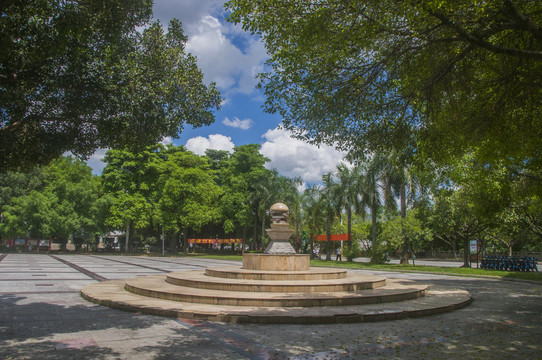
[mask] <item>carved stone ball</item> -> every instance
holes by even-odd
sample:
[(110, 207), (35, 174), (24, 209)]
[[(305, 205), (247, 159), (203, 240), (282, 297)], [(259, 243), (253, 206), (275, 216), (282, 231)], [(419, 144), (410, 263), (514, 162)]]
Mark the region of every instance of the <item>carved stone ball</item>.
[(289, 209), (285, 204), (281, 203), (276, 203), (271, 206), (270, 211), (272, 218), (272, 222), (275, 223), (287, 223), (287, 218), (289, 210)]
[(290, 211), (289, 210), (289, 209), (285, 204), (281, 203), (276, 203), (272, 205), (270, 209), (271, 212), (282, 212), (282, 213)]

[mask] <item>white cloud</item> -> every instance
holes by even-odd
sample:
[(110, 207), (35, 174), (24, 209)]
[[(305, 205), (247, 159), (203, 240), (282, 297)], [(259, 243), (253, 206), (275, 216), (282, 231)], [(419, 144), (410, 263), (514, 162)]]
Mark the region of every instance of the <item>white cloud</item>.
[(173, 18), (179, 19), (182, 23), (185, 33), (189, 39), (186, 46), (186, 50), (197, 57), (198, 64), (204, 75), (204, 82), (208, 83), (212, 81), (216, 82), (224, 98), (228, 98), (237, 93), (249, 95), (255, 93), (255, 86), (257, 82), (255, 75), (263, 71), (265, 61), (268, 57), (265, 47), (261, 41), (249, 33), (244, 31), (241, 26), (230, 23), (225, 20), (226, 12), (224, 8), (225, 0), (155, 0), (153, 10), (155, 18), (161, 21), (162, 25), (166, 28), (169, 21)]
[[(203, 17), (197, 25), (193, 27), (187, 45), (187, 51), (191, 53), (197, 57), (199, 66), (202, 70), (206, 82), (214, 81), (217, 85), (227, 96), (234, 93), (250, 94), (254, 92), (257, 81), (255, 75), (263, 70), (263, 63), (268, 57), (263, 43), (246, 33), (242, 32), (232, 24), (220, 22), (216, 17), (208, 15)], [(235, 44), (231, 39), (236, 38)]]
[(196, 154), (200, 155), (204, 155), (206, 150), (208, 149), (223, 150), (231, 152), (233, 151), (234, 145), (230, 137), (225, 136), (220, 134), (213, 134), (206, 138), (200, 136), (189, 139), (186, 143), (186, 148)]
[(267, 166), (278, 170), (280, 174), (289, 177), (301, 177), (305, 182), (314, 183), (319, 183), (325, 173), (336, 171), (337, 165), (341, 162), (345, 155), (332, 147), (323, 145), (319, 147), (315, 146), (294, 138), (290, 137), (290, 133), (286, 130), (278, 129), (268, 130), (263, 136), (266, 140), (261, 148), (261, 153), (270, 160)]
[(160, 143), (161, 144), (165, 146), (170, 145), (168, 144), (172, 144), (172, 137), (168, 136), (161, 140)]
[(240, 120), (240, 119), (236, 117), (232, 120), (230, 120), (227, 116), (223, 121), (222, 123), (227, 126), (237, 128), (239, 128), (243, 130), (247, 130), (251, 128), (253, 121), (250, 119), (246, 119)]
[(224, 1), (220, 0), (154, 0), (153, 14), (154, 18), (159, 19), (163, 25), (167, 25), (172, 18), (177, 18), (182, 22), (184, 31), (189, 34), (197, 24), (202, 17), (208, 14), (213, 14), (222, 13)]
[(92, 169), (92, 173), (95, 174), (101, 174), (106, 165), (106, 163), (102, 161), (104, 158), (107, 151), (107, 149), (97, 149), (93, 155), (91, 155), (87, 161), (87, 165), (91, 167)]

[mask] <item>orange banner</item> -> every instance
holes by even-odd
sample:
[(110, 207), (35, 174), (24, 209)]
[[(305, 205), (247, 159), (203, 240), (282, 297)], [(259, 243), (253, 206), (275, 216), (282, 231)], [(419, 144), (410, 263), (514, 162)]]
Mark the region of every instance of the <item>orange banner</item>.
[(191, 244), (212, 244), (216, 243), (223, 244), (239, 243), (243, 243), (243, 239), (239, 239), (188, 239), (188, 243)]
[[(348, 234), (331, 234), (330, 239), (332, 241), (348, 241)], [(314, 235), (313, 238), (316, 241), (327, 241), (327, 235), (323, 234), (325, 235), (317, 235), (319, 236)]]

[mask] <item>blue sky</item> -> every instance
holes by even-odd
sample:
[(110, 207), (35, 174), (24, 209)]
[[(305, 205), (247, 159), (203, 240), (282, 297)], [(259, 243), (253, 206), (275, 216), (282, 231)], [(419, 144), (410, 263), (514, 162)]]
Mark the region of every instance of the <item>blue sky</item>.
[[(182, 21), (184, 32), (188, 35), (187, 51), (197, 57), (199, 67), (204, 72), (204, 83), (215, 82), (224, 100), (221, 109), (215, 113), (215, 122), (211, 126), (193, 129), (188, 125), (179, 138), (172, 141), (176, 145), (185, 145), (189, 150), (202, 155), (207, 148), (231, 151), (236, 146), (251, 143), (260, 144), (262, 154), (271, 160), (266, 167), (277, 169), (282, 175), (290, 177), (299, 176), (309, 183), (320, 182), (322, 174), (334, 170), (343, 155), (329, 147), (316, 147), (291, 138), (287, 132), (278, 128), (281, 118), (277, 115), (263, 113), (262, 106), (265, 100), (262, 93), (258, 92), (255, 87), (257, 83), (256, 74), (264, 70), (264, 63), (267, 58), (265, 47), (256, 37), (244, 32), (241, 28), (225, 21), (226, 14), (223, 6), (224, 0), (154, 0), (154, 17), (166, 27), (169, 21), (174, 17)], [(100, 149), (89, 162), (95, 173), (100, 173), (104, 165), (101, 160), (105, 151)], [(163, 141), (171, 142), (170, 138)]]

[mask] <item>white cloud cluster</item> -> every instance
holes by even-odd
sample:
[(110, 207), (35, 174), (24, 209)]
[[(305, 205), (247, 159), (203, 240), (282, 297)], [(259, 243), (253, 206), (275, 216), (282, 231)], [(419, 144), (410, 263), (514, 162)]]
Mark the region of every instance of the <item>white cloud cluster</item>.
[(289, 131), (277, 128), (273, 130), (268, 130), (263, 136), (266, 140), (261, 149), (262, 154), (270, 160), (267, 167), (277, 169), (280, 174), (289, 177), (301, 177), (305, 182), (314, 183), (319, 183), (325, 173), (336, 171), (337, 165), (341, 162), (345, 155), (332, 147), (323, 145), (319, 147), (307, 143), (291, 137)]
[(175, 17), (181, 21), (185, 32), (189, 39), (187, 43), (186, 50), (197, 57), (199, 66), (204, 75), (204, 81), (208, 83), (214, 81), (220, 89), (223, 96), (228, 96), (235, 93), (250, 94), (254, 93), (256, 82), (255, 75), (263, 71), (263, 64), (268, 57), (264, 45), (255, 37), (244, 31), (240, 26), (221, 20), (225, 15), (224, 0), (155, 0), (153, 10), (155, 18), (159, 20), (165, 28), (170, 20)]
[(233, 152), (234, 145), (230, 137), (219, 134), (208, 135), (208, 138), (200, 136), (189, 139), (186, 143), (186, 148), (196, 154), (200, 155), (204, 155), (207, 149), (224, 150), (229, 152)]
[(251, 128), (254, 122), (250, 119), (245, 119), (241, 120), (235, 116), (233, 120), (230, 120), (227, 116), (223, 121), (222, 123), (227, 126), (235, 128), (239, 128), (243, 130), (247, 130)]
[[(202, 69), (206, 83), (213, 80), (226, 96), (235, 93), (250, 94), (254, 92), (257, 81), (255, 75), (263, 70), (263, 64), (267, 56), (264, 45), (256, 39), (241, 31), (232, 24), (222, 23), (215, 17), (208, 15), (202, 18), (195, 29), (192, 29), (187, 46), (187, 50), (198, 58), (198, 66)], [(232, 42), (233, 38), (242, 43), (243, 51)]]

